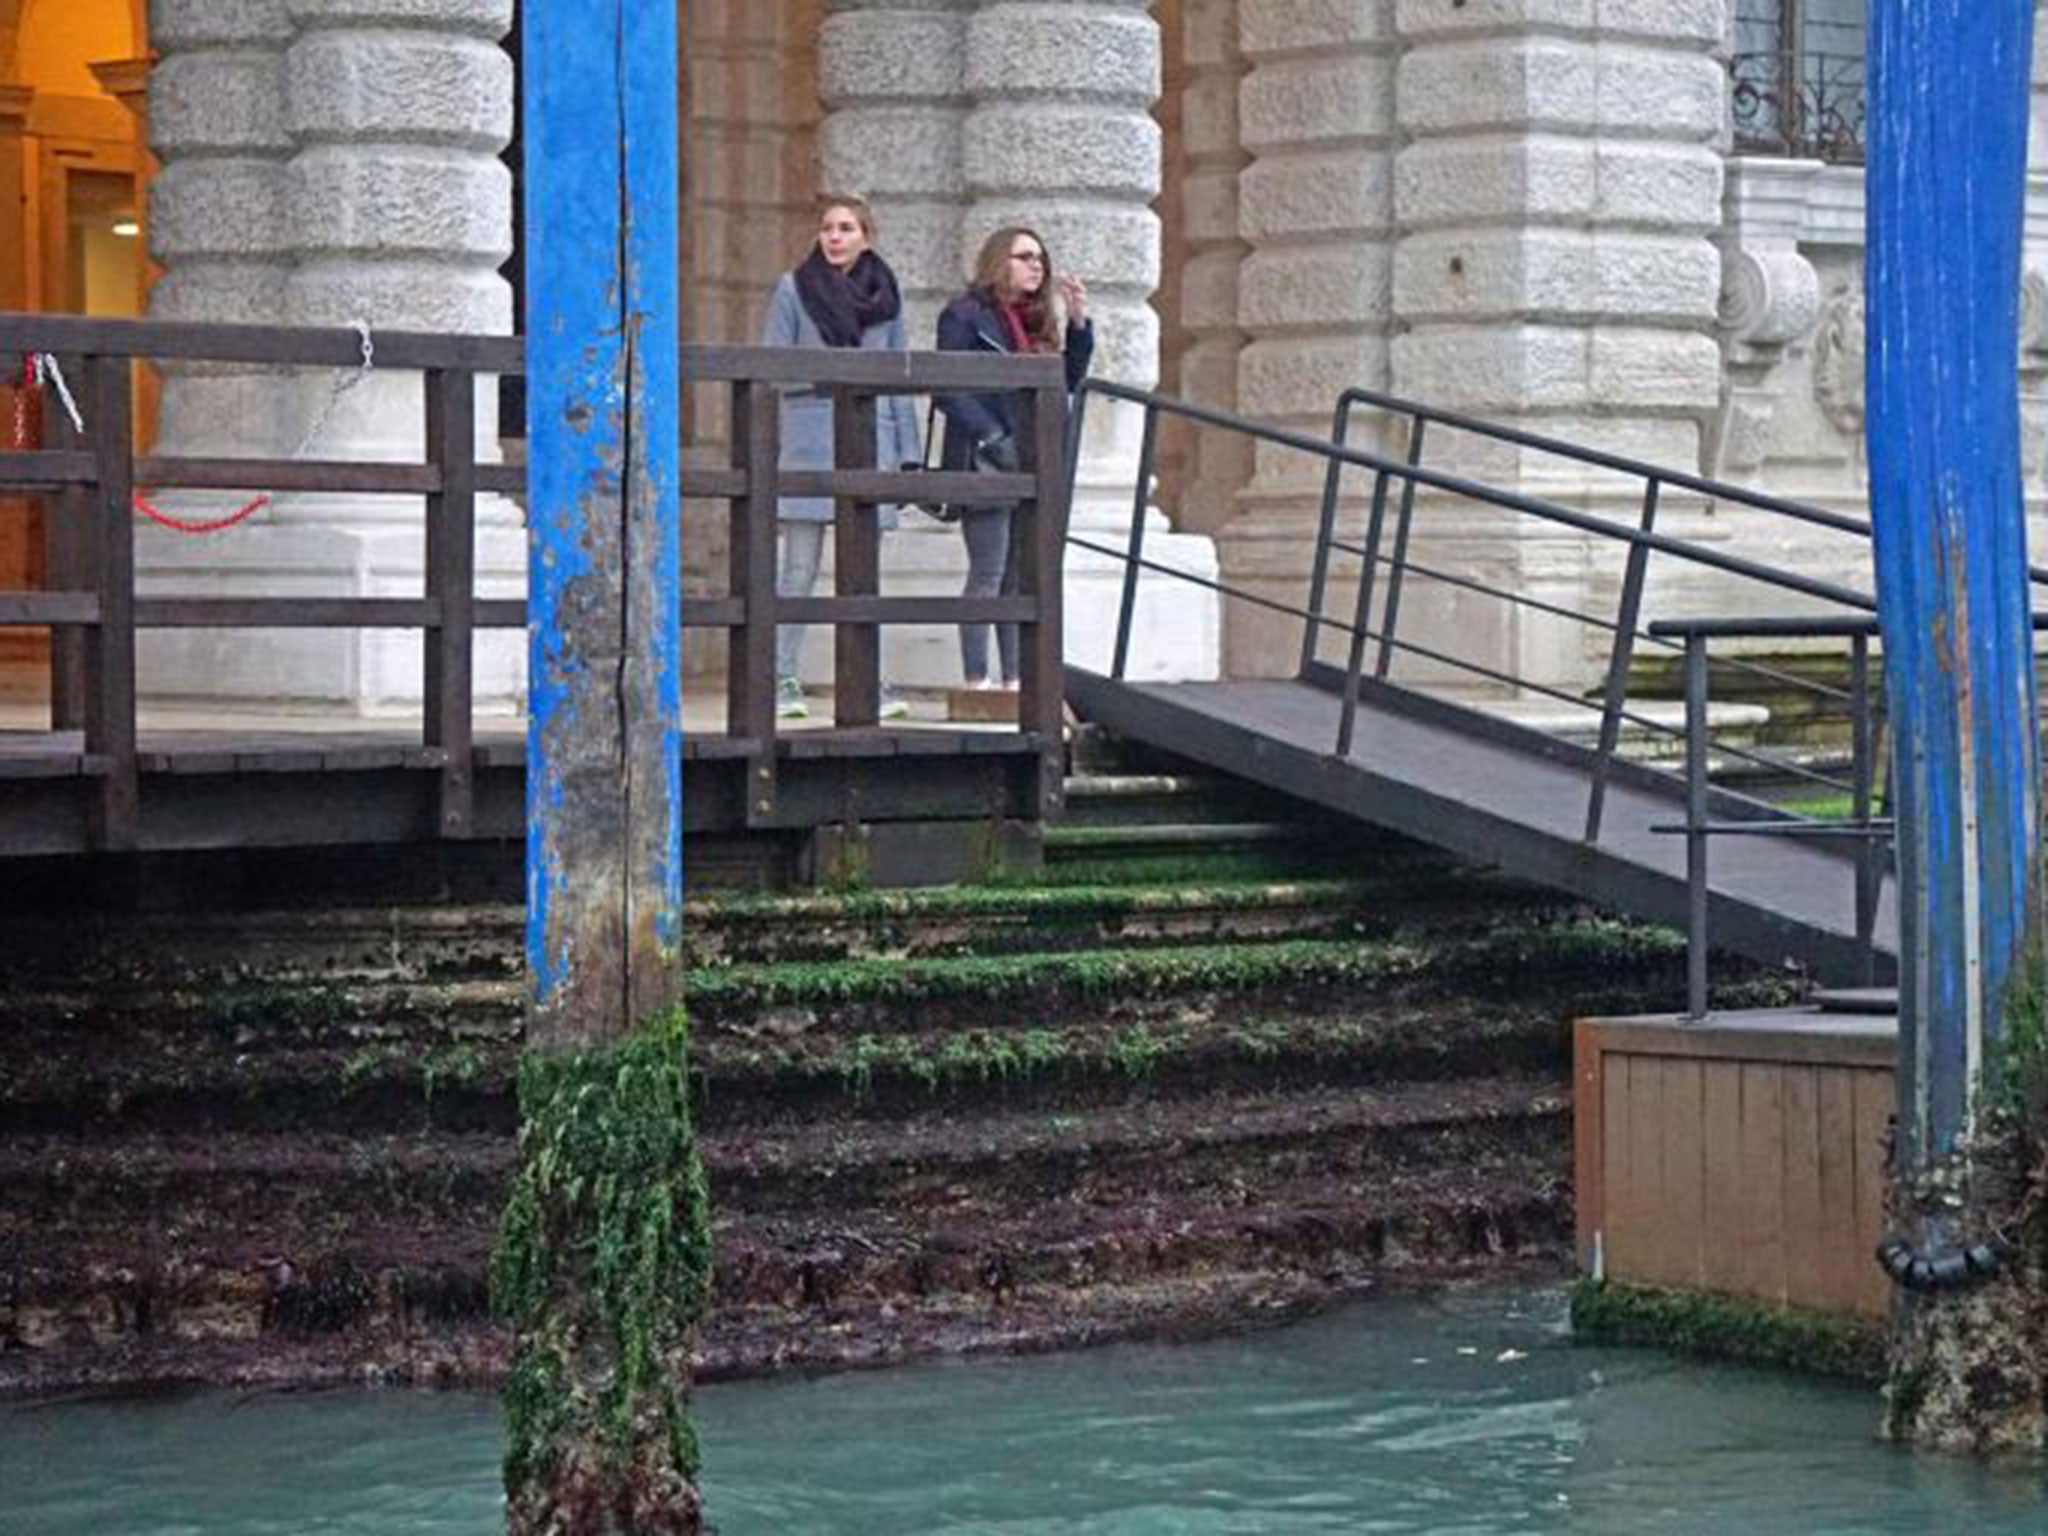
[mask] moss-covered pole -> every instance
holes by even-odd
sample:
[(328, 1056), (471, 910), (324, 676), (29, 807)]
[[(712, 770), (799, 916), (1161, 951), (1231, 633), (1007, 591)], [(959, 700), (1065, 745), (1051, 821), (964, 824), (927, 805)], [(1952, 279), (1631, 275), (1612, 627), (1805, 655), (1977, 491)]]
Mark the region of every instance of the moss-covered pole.
[(1900, 1073), (1886, 1265), (1899, 1285), (1886, 1418), (1892, 1434), (1919, 1442), (1969, 1450), (2040, 1445), (2048, 1428), (2040, 1247), (2033, 1195), (2040, 1110), (2025, 1090), (2040, 1014), (2038, 754), (2017, 400), (2018, 312), (2033, 0), (1873, 0), (1870, 11), (1867, 207), (1868, 436), (1878, 593), (1895, 738), (1902, 959)]
[(689, 1354), (708, 1279), (705, 1197), (685, 1094), (685, 1036), (673, 994), (680, 905), (680, 763), (677, 24), (673, 0), (524, 0), (523, 11), (530, 523), (528, 811), (528, 1038), (520, 1073), (521, 1162), (493, 1266), (493, 1294), (514, 1328), (505, 1473), (510, 1531), (559, 1535), (696, 1532), (695, 1446), (686, 1413)]

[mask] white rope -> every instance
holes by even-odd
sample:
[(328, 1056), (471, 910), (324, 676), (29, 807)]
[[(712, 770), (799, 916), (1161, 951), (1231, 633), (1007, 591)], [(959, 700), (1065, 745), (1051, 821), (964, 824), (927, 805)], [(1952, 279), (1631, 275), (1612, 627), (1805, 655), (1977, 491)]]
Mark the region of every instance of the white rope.
[(55, 390), (75, 432), (82, 438), (85, 432), (82, 416), (56, 356), (44, 353), (34, 353), (33, 358), (34, 382), (39, 388), (47, 384)]

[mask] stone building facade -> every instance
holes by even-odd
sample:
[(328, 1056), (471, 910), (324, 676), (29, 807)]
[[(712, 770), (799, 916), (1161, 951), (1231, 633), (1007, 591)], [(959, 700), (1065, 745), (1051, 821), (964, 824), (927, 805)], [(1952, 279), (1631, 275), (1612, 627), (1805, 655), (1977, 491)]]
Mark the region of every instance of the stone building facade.
[[(810, 196), (823, 185), (870, 196), (921, 342), (987, 229), (1015, 217), (1034, 224), (1095, 295), (1104, 376), (1322, 434), (1339, 390), (1358, 384), (1861, 513), (1861, 0), (682, 0), (685, 333), (701, 342), (752, 340), (773, 278), (807, 247)], [(161, 166), (150, 205), (154, 313), (189, 318), (511, 329), (514, 185), (501, 153), (513, 129), (512, 0), (151, 0), (147, 133)], [(1284, 603), (1304, 595), (1322, 469), (1303, 455), (1168, 426), (1148, 500), (1148, 557)], [(232, 544), (144, 537), (148, 579), (177, 590), (408, 591), (419, 578), (415, 510), (293, 498)], [(326, 636), (252, 656), (212, 654), (203, 636), (154, 636), (145, 679), (163, 695), (277, 696), (364, 710), (404, 706), (417, 671), (403, 637), (367, 637), (343, 660)], [(1613, 552), (1473, 506), (1422, 498), (1415, 558), (1570, 608), (1611, 609), (1619, 571)], [(1293, 667), (1301, 630), (1286, 616), (1148, 577), (1135, 665), (1149, 675), (1259, 675)], [(332, 383), (212, 374), (165, 380), (160, 429), (167, 449), (293, 449)], [(1597, 668), (1588, 639), (1448, 588), (1414, 585), (1403, 627), (1501, 670), (1578, 685)], [(1428, 464), (1625, 518), (1638, 491), (1552, 456), (1440, 435)], [(1868, 585), (1865, 550), (1677, 496), (1664, 506), (1666, 530)], [(1135, 499), (1136, 417), (1092, 411), (1076, 490), (1075, 533), (1121, 544)], [(2031, 184), (2022, 374), (2036, 506), (2048, 483), (2048, 178)], [(417, 417), (407, 380), (377, 379), (332, 411), (324, 456), (410, 447)], [(954, 590), (964, 559), (954, 531), (912, 516), (885, 555), (894, 591)], [(1103, 660), (1120, 576), (1112, 560), (1075, 550), (1067, 573), (1072, 655)], [(515, 590), (523, 561), (518, 509), (499, 503), (484, 519), (485, 579)], [(949, 636), (892, 634), (891, 670), (913, 685), (954, 675)], [(727, 453), (723, 401), (704, 390), (687, 402), (686, 452), (715, 463)], [(722, 518), (690, 518), (685, 569), (704, 590), (723, 580)], [(1661, 594), (1700, 610), (1730, 605), (1713, 581), (1679, 576)], [(504, 703), (519, 689), (515, 647), (479, 672)], [(2048, 149), (2048, 98), (2037, 93), (2037, 143)], [(0, 121), (20, 91), (0, 77)], [(1346, 479), (1348, 516), (1367, 488)]]

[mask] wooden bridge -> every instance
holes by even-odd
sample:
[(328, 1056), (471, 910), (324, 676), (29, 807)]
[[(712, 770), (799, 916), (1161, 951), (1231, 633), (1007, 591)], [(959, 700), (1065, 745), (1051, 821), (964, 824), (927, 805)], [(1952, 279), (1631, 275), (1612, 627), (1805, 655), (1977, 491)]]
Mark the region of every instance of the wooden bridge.
[[(526, 603), (476, 596), (474, 547), (478, 495), (524, 495), (525, 472), (478, 451), (475, 404), (479, 375), (516, 376), (526, 367), (520, 339), (378, 333), (376, 368), (420, 378), (424, 455), (413, 463), (137, 456), (134, 425), (138, 367), (156, 365), (339, 370), (360, 365), (358, 333), (0, 315), (0, 355), (55, 357), (77, 409), (80, 433), (50, 378), (41, 445), (0, 452), (0, 515), (40, 515), (48, 568), (44, 590), (0, 592), (0, 627), (49, 633), (49, 719), (0, 733), (0, 856), (519, 839), (524, 828), (525, 725), (477, 721), (472, 707), (472, 646), (478, 630), (525, 628)], [(683, 375), (695, 389), (723, 391), (732, 423), (730, 464), (684, 469), (681, 495), (727, 521), (731, 565), (723, 588), (684, 596), (684, 626), (724, 632), (728, 664), (722, 697), (704, 701), (682, 746), (690, 774), (684, 826), (693, 833), (792, 833), (841, 824), (942, 826), (972, 819), (1036, 823), (1059, 798), (1061, 695), (1058, 541), (1063, 524), (1064, 385), (1057, 359), (684, 348)], [(417, 597), (181, 596), (137, 592), (134, 496), (139, 485), (157, 490), (307, 492), (413, 500), (423, 516), (425, 578)], [(316, 728), (287, 719), (167, 727), (137, 708), (136, 638), (149, 629), (206, 628), (259, 639), (266, 629), (417, 629), (424, 638), (418, 724)], [(844, 443), (868, 443), (878, 394), (1019, 389), (1033, 401), (1039, 427), (1018, 475), (911, 474), (850, 462), (823, 472), (779, 470), (779, 399), (792, 388), (831, 394)], [(1019, 623), (1027, 662), (1016, 724), (991, 729), (879, 723), (879, 627), (972, 621)], [(969, 486), (1044, 511), (1018, 519), (1018, 595), (975, 599), (879, 596), (877, 505), (962, 495)], [(836, 631), (835, 713), (830, 729), (780, 730), (775, 712), (774, 633), (779, 621), (831, 625)], [(835, 594), (783, 600), (775, 592), (775, 506), (779, 494), (837, 497)]]

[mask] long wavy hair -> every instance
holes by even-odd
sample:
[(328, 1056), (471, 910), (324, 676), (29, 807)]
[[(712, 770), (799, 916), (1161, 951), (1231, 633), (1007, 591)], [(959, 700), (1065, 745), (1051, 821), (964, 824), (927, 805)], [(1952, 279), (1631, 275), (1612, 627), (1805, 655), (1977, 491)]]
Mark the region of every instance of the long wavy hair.
[[(1032, 351), (1057, 353), (1063, 349), (1063, 319), (1055, 296), (1057, 291), (1049, 246), (1039, 233), (1024, 225), (1007, 225), (992, 232), (982, 244), (976, 263), (973, 286), (994, 302), (1016, 306)], [(1045, 255), (1042, 281), (1035, 294), (1019, 294), (1009, 282), (1009, 255), (1018, 236), (1029, 237)]]

